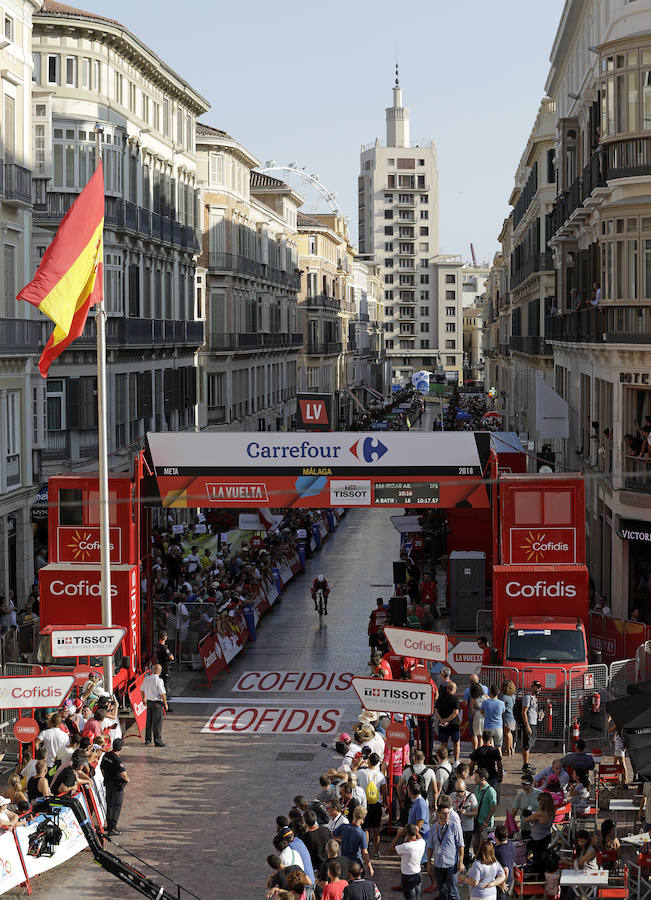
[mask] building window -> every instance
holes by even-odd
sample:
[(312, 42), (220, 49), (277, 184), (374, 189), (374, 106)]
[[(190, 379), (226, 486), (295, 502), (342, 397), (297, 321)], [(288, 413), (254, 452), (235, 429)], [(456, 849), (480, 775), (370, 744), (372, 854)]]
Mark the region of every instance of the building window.
[(169, 100), (165, 99), (163, 102), (163, 133), (166, 137), (170, 135), (170, 105)]
[(429, 339), (421, 339), (420, 342), (420, 349), (430, 349), (429, 344)]
[(394, 214), (392, 209), (386, 209), (388, 210), (384, 210), (384, 218), (387, 219), (392, 219), (394, 218)]
[(16, 247), (12, 244), (4, 244), (3, 258), (4, 262), (4, 315), (7, 317), (15, 317), (16, 313), (16, 302), (15, 298), (17, 290), (16, 281)]
[(114, 90), (115, 98), (116, 102), (122, 105), (123, 101), (123, 78), (122, 74), (115, 70), (114, 75)]
[(155, 130), (160, 132), (161, 114), (161, 108), (159, 102), (152, 101), (152, 109), (153, 119), (152, 124)]
[(14, 20), (10, 15), (4, 14), (4, 34), (5, 38), (12, 42), (14, 41)]
[(384, 197), (384, 201), (387, 203), (392, 203), (393, 201), (393, 194), (389, 193), (385, 193)]
[(93, 60), (93, 82), (92, 89), (96, 92), (101, 92), (102, 87), (101, 80), (101, 62), (98, 60)]
[(420, 236), (428, 236), (429, 234), (429, 230), (428, 226), (420, 226), (419, 228), (419, 232)]
[(423, 333), (428, 333), (430, 329), (430, 325), (429, 322), (420, 322), (420, 331)]
[(136, 112), (136, 90), (137, 92), (136, 86), (133, 82), (129, 81), (128, 84), (128, 107), (130, 111), (135, 114)]
[(384, 247), (385, 252), (392, 252), (393, 250), (393, 242), (385, 242)]
[[(388, 316), (393, 316), (394, 312), (394, 310), (393, 306), (389, 306), (385, 307), (385, 315)], [(385, 292), (387, 293), (391, 293), (392, 296), (393, 292), (391, 291), (389, 292)]]
[(456, 360), (455, 356), (448, 355), (447, 357), (446, 355), (446, 365), (448, 366), (452, 366), (456, 365)]
[(32, 81), (37, 84), (41, 83), (41, 53), (33, 53), (32, 56), (33, 64)]
[(420, 284), (429, 284), (429, 274), (421, 274), (420, 277)]
[(424, 166), (425, 164), (425, 159), (418, 159), (418, 165), (420, 166)]
[(420, 315), (423, 316), (429, 316), (429, 308), (426, 306), (421, 306), (420, 309)]
[(150, 120), (150, 100), (148, 95), (143, 92), (142, 95), (142, 119), (148, 124)]
[(86, 90), (90, 89), (91, 66), (91, 62), (90, 58), (82, 58), (81, 63), (81, 88)]
[(452, 306), (447, 306), (446, 309), (446, 316), (455, 316), (456, 314), (456, 307)]
[(47, 83), (50, 85), (58, 85), (60, 82), (60, 54), (49, 54), (47, 58)]
[(456, 298), (456, 292), (453, 290), (446, 290), (445, 293), (445, 299), (448, 300), (455, 300)]
[(388, 174), (387, 179), (387, 188), (391, 189), (395, 189), (396, 185), (396, 178), (395, 174)]
[(77, 87), (77, 56), (66, 56), (66, 85), (72, 87)]
[(445, 349), (450, 350), (456, 349), (456, 341), (453, 339), (446, 339), (445, 342)]
[(456, 323), (452, 322), (448, 322), (446, 323), (445, 324), (445, 331), (448, 333), (456, 332)]
[(386, 349), (391, 349), (391, 351), (394, 347), (394, 343), (393, 339), (386, 339), (385, 342)]
[(420, 197), (420, 202), (423, 203), (428, 203), (428, 194), (421, 194)]
[[(209, 157), (209, 182), (211, 187), (220, 187), (224, 185), (224, 159), (223, 154), (211, 153)], [(314, 251), (310, 250), (311, 254)]]
[(66, 430), (65, 403), (65, 383), (63, 379), (47, 379), (46, 384), (46, 404), (47, 426), (47, 431), (55, 431)]
[(387, 165), (390, 166), (395, 166), (395, 159), (393, 158), (388, 158), (387, 161)]
[(429, 252), (429, 243), (427, 242), (419, 242), (419, 252)]
[(429, 214), (428, 210), (424, 209), (426, 210), (420, 210), (420, 219), (422, 220), (426, 220), (429, 218)]
[(455, 284), (456, 275), (452, 274), (446, 274), (445, 279), (445, 283), (448, 284)]
[(394, 232), (393, 230), (393, 226), (385, 226), (384, 228), (384, 232), (385, 236), (392, 236)]
[(429, 291), (427, 290), (421, 290), (420, 293), (420, 299), (421, 301), (425, 300), (429, 300)]
[(104, 276), (105, 297), (106, 309), (107, 313), (114, 313), (119, 314), (123, 312), (123, 282), (122, 259), (121, 253), (105, 253)]
[(384, 283), (387, 284), (393, 284), (393, 274), (385, 274), (384, 279)]

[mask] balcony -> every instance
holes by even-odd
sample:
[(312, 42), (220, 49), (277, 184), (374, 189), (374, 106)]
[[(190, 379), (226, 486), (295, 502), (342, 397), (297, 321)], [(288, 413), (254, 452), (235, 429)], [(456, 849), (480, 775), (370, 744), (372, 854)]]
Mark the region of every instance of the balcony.
[(14, 163), (3, 163), (1, 171), (2, 175), (2, 197), (6, 204), (20, 206), (22, 205), (31, 206), (32, 202), (32, 175), (31, 170)]
[(553, 352), (551, 345), (547, 343), (544, 337), (536, 336), (523, 336), (511, 336), (509, 340), (509, 347), (511, 351), (520, 353), (531, 356), (538, 356), (553, 357)]
[(310, 308), (318, 308), (320, 307), (337, 311), (341, 310), (341, 301), (337, 299), (324, 294), (317, 294), (319, 295), (307, 296), (305, 299), (305, 305)]
[(629, 456), (623, 456), (623, 467), (624, 485), (625, 489), (648, 494), (651, 494), (651, 461)]
[[(108, 318), (106, 329), (106, 344), (110, 347), (144, 347), (151, 348), (165, 344), (177, 346), (187, 345), (192, 346), (201, 346), (204, 342), (204, 323), (200, 321), (176, 321), (134, 318)], [(78, 343), (95, 346), (96, 341), (96, 320), (88, 318), (83, 334), (77, 339)]]
[[(303, 332), (292, 333), (264, 332), (248, 332), (246, 333), (227, 333), (211, 336), (209, 344), (211, 350), (236, 351), (250, 352), (256, 349), (289, 349), (301, 347), (303, 343)], [(196, 323), (202, 326), (204, 323)]]
[(314, 342), (308, 341), (306, 350), (306, 354), (314, 356), (331, 355), (336, 355), (342, 352), (342, 342)]
[(8, 487), (11, 487), (19, 485), (21, 480), (20, 467), (20, 454), (13, 454), (6, 457), (6, 463), (5, 471), (6, 475), (6, 483)]
[(295, 271), (290, 272), (270, 266), (266, 264), (241, 255), (210, 250), (209, 259), (210, 268), (214, 270), (246, 275), (286, 287), (297, 292), (300, 288), (300, 275)]
[(619, 140), (607, 144), (603, 148), (607, 158), (606, 167), (608, 180), (622, 178), (637, 177), (651, 175), (651, 138), (646, 138)]
[(549, 252), (535, 254), (527, 258), (521, 266), (512, 273), (511, 280), (511, 289), (518, 286), (535, 273), (549, 271), (554, 272), (553, 259), (553, 255)]
[(646, 344), (651, 343), (651, 305), (643, 305), (631, 303), (615, 303), (607, 306), (603, 301), (600, 306), (567, 313), (563, 315), (547, 317), (545, 321), (546, 340), (572, 343), (587, 343)]
[(415, 195), (399, 194), (396, 206), (404, 208), (413, 208), (416, 204)]
[[(199, 248), (194, 226), (183, 224), (171, 218), (157, 214), (119, 197), (105, 196), (105, 224), (119, 230), (124, 230), (142, 237), (150, 237), (154, 240), (198, 252)], [(33, 207), (34, 218), (44, 222), (58, 223), (68, 211), (78, 196), (76, 192), (52, 191), (44, 191), (39, 188)]]
[(36, 321), (17, 319), (0, 319), (0, 355), (4, 356), (8, 355), (14, 357), (27, 356), (40, 353), (44, 345), (42, 327), (44, 323), (40, 321)]
[(70, 436), (70, 431), (57, 431), (47, 430), (47, 442), (42, 451), (42, 457), (45, 459), (71, 459)]

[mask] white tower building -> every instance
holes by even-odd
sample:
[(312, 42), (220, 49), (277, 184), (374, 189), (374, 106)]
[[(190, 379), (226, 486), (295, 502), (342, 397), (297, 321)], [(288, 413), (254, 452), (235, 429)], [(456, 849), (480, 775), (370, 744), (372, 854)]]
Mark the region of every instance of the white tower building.
[[(436, 370), (451, 363), (451, 355), (441, 356), (440, 350), (447, 348), (449, 353), (461, 348), (462, 340), (458, 310), (460, 306), (455, 276), (454, 299), (450, 281), (440, 297), (439, 227), (437, 158), (434, 141), (410, 139), (410, 110), (404, 105), (397, 67), (392, 106), (386, 108), (386, 142), (377, 140), (361, 148), (358, 187), (359, 221), (359, 250), (362, 260), (378, 265), (383, 287), (382, 321), (385, 332), (387, 355), (391, 362), (393, 381), (402, 381), (419, 369)], [(455, 310), (454, 322), (445, 316), (454, 301)]]

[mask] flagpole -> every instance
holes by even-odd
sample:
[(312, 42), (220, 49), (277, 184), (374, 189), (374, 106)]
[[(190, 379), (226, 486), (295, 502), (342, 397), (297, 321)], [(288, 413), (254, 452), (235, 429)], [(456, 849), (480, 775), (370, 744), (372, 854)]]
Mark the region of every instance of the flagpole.
[[(108, 470), (107, 429), (105, 309), (104, 304), (104, 267), (102, 258), (102, 285), (101, 298), (95, 307), (96, 311), (95, 316), (97, 336), (97, 392), (98, 414), (100, 532), (100, 588), (102, 625), (109, 628), (112, 624), (110, 549)], [(104, 690), (113, 693), (113, 656), (106, 656), (103, 663), (103, 672)], [(102, 159), (101, 135), (104, 127), (99, 123), (94, 126), (96, 149), (96, 166)]]

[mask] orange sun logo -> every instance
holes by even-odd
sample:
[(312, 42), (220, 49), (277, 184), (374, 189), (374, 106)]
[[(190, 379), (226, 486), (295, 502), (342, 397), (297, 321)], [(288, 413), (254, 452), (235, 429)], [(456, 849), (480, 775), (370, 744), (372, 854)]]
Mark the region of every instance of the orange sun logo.
[(92, 540), (92, 533), (76, 530), (72, 536), (72, 541), (67, 545), (75, 561), (86, 562), (91, 558), (91, 553), (87, 548), (82, 549), (81, 546), (82, 542), (87, 545)]
[(520, 548), (525, 554), (528, 562), (532, 562), (537, 563), (544, 559), (545, 552), (540, 549), (534, 549), (534, 546), (538, 547), (545, 540), (545, 534), (540, 532), (536, 533), (530, 531), (525, 538), (525, 541)]

